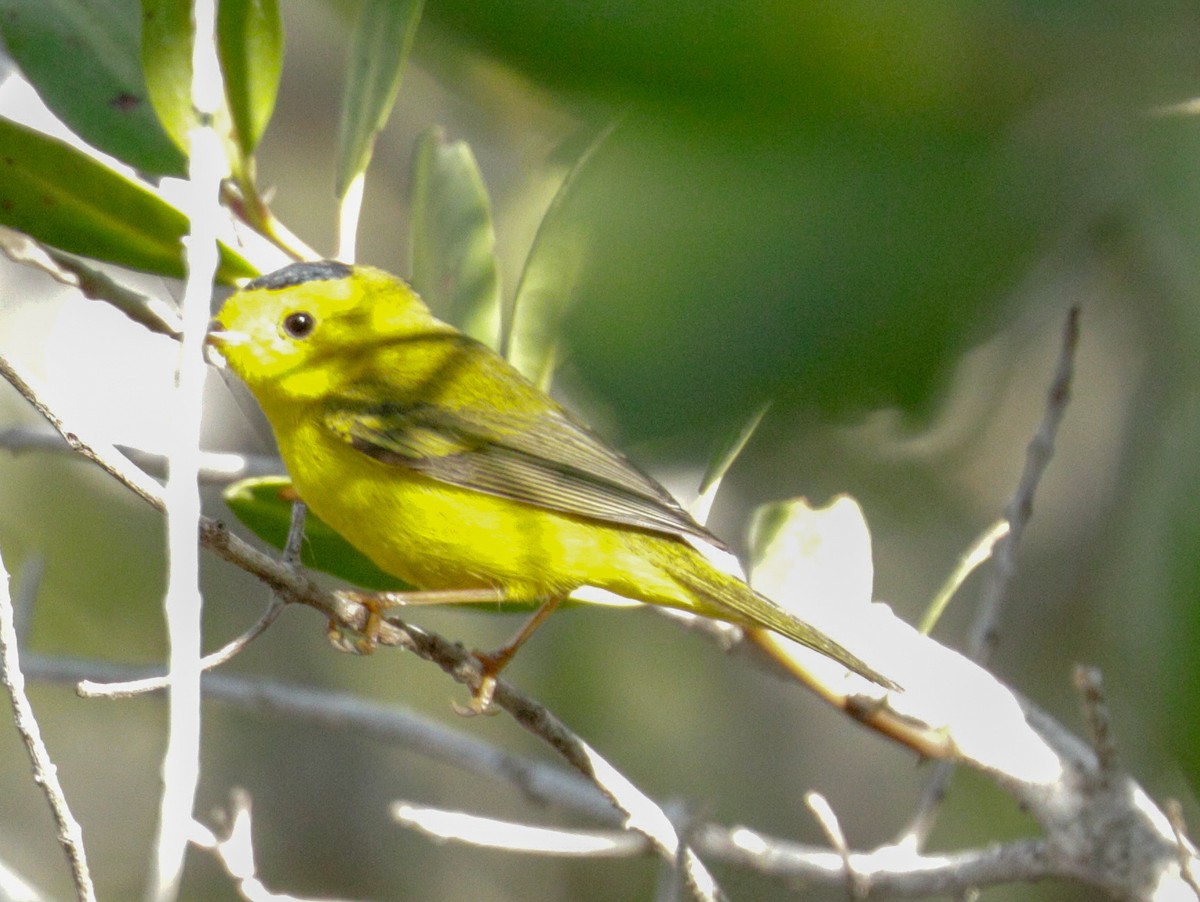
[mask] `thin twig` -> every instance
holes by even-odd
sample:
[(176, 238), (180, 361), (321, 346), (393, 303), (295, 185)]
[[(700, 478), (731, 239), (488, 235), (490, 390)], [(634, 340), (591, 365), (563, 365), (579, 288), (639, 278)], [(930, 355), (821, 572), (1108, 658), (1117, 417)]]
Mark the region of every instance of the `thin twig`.
[[(509, 784), (534, 804), (564, 808), (606, 823), (615, 823), (616, 812), (594, 785), (573, 772), (506, 752), (471, 735), (398, 707), (371, 702), (349, 693), (334, 692), (261, 678), (246, 678), (226, 673), (207, 673), (202, 682), (205, 698), (242, 710), (275, 716), (394, 745), (463, 770)], [(106, 684), (144, 680), (147, 669), (60, 656), (27, 654), (24, 669), (29, 679), (72, 684), (101, 680)]]
[[(199, 475), (200, 484), (225, 485), (241, 479), (258, 476), (278, 475), (285, 470), (277, 455), (261, 454), (243, 454), (223, 452), (202, 452)], [(10, 427), (0, 430), (0, 447), (15, 454), (29, 451), (77, 453), (57, 432), (41, 429)], [(164, 477), (167, 471), (166, 455), (135, 447), (117, 444), (115, 448), (151, 476)]]
[[(201, 672), (208, 672), (224, 664), (243, 651), (271, 625), (284, 609), (285, 602), (273, 596), (267, 610), (251, 627), (216, 651), (201, 658)], [(79, 681), (77, 692), (82, 698), (127, 698), (168, 689), (171, 683), (167, 674), (152, 677), (109, 683), (100, 683), (89, 680)]]
[[(870, 887), (873, 898), (928, 898), (966, 891), (970, 888), (1044, 880), (1053, 877), (1079, 876), (1057, 857), (1050, 843), (1041, 839), (1027, 839), (970, 850), (924, 855), (911, 848), (888, 846), (869, 852), (851, 852), (849, 857), (854, 873)], [(837, 852), (781, 840), (744, 827), (726, 828), (710, 824), (695, 833), (695, 845), (710, 859), (747, 867), (761, 874), (831, 886), (844, 884), (846, 872), (843, 856)]]
[(1118, 759), (1115, 741), (1112, 730), (1111, 719), (1104, 691), (1102, 675), (1099, 668), (1080, 666), (1075, 667), (1074, 676), (1074, 683), (1081, 696), (1085, 715), (1091, 735), (1093, 749), (1096, 755), (1098, 776), (1103, 779), (1113, 774), (1117, 770)]
[(43, 245), (25, 234), (6, 227), (0, 227), (0, 250), (15, 262), (41, 270), (63, 285), (76, 289), (86, 298), (107, 303), (137, 323), (152, 331), (178, 340), (182, 332), (182, 324), (177, 310), (160, 299), (142, 294), (118, 283), (102, 272), (74, 257), (56, 249)]
[(1175, 837), (1181, 871), (1186, 882), (1196, 893), (1200, 898), (1200, 886), (1193, 868), (1193, 862), (1197, 852), (1196, 846), (1192, 843), (1187, 834), (1187, 827), (1181, 803), (1176, 799), (1170, 799), (1166, 804), (1166, 813), (1171, 825)]
[(390, 806), (390, 814), (397, 823), (439, 840), (447, 840), (475, 846), (519, 853), (580, 858), (604, 858), (627, 857), (645, 854), (648, 842), (642, 837), (626, 831), (608, 830), (586, 830), (538, 827), (526, 824), (397, 801)]
[(57, 775), (57, 770), (41, 737), (39, 726), (25, 690), (25, 679), (21, 669), (17, 634), (14, 622), (13, 607), (9, 593), (8, 575), (0, 559), (0, 662), (4, 684), (10, 693), (15, 723), (31, 761), (35, 783), (41, 787), (48, 802), (57, 827), (58, 839), (69, 861), (77, 897), (85, 902), (93, 902), (96, 897), (87, 862), (81, 827), (73, 816)]
[[(980, 606), (967, 639), (966, 655), (982, 667), (990, 658), (995, 646), (997, 624), (1015, 572), (1016, 551), (1033, 508), (1033, 497), (1052, 456), (1057, 433), (1069, 400), (1075, 353), (1078, 345), (1080, 309), (1073, 306), (1068, 312), (1063, 331), (1058, 358), (1041, 423), (1026, 450), (1026, 463), (1013, 496), (1006, 508), (1007, 534), (999, 538), (992, 550), (993, 568), (983, 590)], [(912, 818), (901, 834), (898, 844), (915, 843), (918, 848), (924, 845), (933, 826), (954, 769), (953, 762), (943, 760), (936, 763), (923, 789)]]
[(834, 849), (842, 859), (848, 894), (852, 900), (866, 899), (871, 886), (855, 869), (847, 839), (834, 810), (825, 797), (816, 791), (810, 791), (805, 794), (805, 804), (811, 812)]
[(967, 640), (967, 652), (971, 659), (982, 665), (987, 663), (995, 646), (997, 624), (1016, 569), (1016, 551), (1032, 513), (1034, 495), (1052, 457), (1059, 427), (1069, 402), (1075, 355), (1079, 337), (1080, 308), (1076, 306), (1069, 309), (1064, 326), (1057, 365), (1049, 390), (1043, 418), (1026, 451), (1026, 462), (1015, 492), (1005, 511), (1005, 518), (1009, 524), (1009, 534), (997, 542), (993, 556), (994, 566), (990, 578), (985, 586), (978, 613)]
[[(305, 902), (296, 896), (271, 892), (258, 876), (253, 846), (250, 796), (241, 790), (234, 790), (230, 811), (227, 816), (228, 825), (224, 838), (200, 824), (193, 821), (193, 833), (190, 840), (193, 845), (211, 852), (220, 861), (226, 872), (236, 883), (240, 895), (249, 902)], [(337, 902), (323, 898), (322, 902)]]

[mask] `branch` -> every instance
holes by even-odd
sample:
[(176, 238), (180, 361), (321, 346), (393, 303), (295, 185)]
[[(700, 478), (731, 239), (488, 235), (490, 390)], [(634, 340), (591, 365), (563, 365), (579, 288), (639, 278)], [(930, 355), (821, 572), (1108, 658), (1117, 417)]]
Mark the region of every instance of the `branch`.
[[(281, 460), (276, 455), (214, 452), (201, 452), (199, 478), (200, 484), (225, 485), (244, 478), (259, 476), (277, 475), (284, 470)], [(76, 453), (76, 449), (65, 442), (60, 434), (42, 429), (32, 429), (15, 426), (0, 430), (0, 447), (16, 454), (31, 451)], [(119, 452), (147, 473), (158, 478), (164, 478), (168, 469), (166, 455), (143, 449), (119, 444), (114, 446)]]
[[(8, 574), (0, 560), (0, 667), (3, 683), (10, 693), (14, 714), (14, 721), (32, 764), (35, 783), (41, 787), (47, 799), (57, 827), (59, 842), (70, 864), (77, 897), (85, 902), (94, 902), (96, 897), (87, 862), (81, 827), (72, 814), (57, 775), (57, 770), (41, 737), (39, 726), (25, 691), (25, 679), (20, 666), (17, 632), (14, 617), (14, 607), (8, 591)], [(36, 581), (30, 580), (26, 588), (32, 594), (36, 589)]]

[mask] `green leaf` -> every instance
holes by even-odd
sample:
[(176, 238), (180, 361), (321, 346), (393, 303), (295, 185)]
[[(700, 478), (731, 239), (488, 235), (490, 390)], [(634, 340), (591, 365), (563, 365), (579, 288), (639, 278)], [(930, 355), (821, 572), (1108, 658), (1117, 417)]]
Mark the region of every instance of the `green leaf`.
[(282, 67), (284, 40), (277, 0), (221, 0), (218, 11), (218, 45), (226, 94), (234, 129), (234, 137), (243, 157), (249, 157), (256, 147), (270, 119), (275, 103)]
[(187, 0), (142, 0), (142, 33), (141, 56), (150, 99), (161, 123), (174, 143), (186, 153), (188, 146), (188, 132), (195, 124), (196, 119), (192, 101), (192, 41), (193, 27), (191, 3)]
[(376, 135), (385, 125), (398, 92), (404, 67), (422, 12), (423, 0), (363, 0), (356, 28), (351, 41), (349, 65), (339, 130), (336, 196), (342, 197), (351, 183), (363, 173), (370, 161)]
[(185, 171), (185, 158), (169, 140), (148, 101), (141, 61), (137, 0), (0, 0), (0, 32), (9, 52), (49, 108), (85, 141), (145, 173), (179, 175)]
[(413, 286), (436, 311), (491, 347), (498, 346), (500, 286), (489, 197), (475, 159), (466, 141), (447, 141), (443, 132), (437, 128), (427, 131), (418, 142), (414, 157), (411, 232), (412, 257), (410, 270)]
[[(140, 182), (124, 176), (69, 145), (0, 118), (0, 223), (21, 231), (46, 244), (76, 254), (148, 272), (180, 278), (184, 273), (181, 239), (188, 233), (187, 217)], [(256, 274), (257, 270), (234, 251), (222, 245), (222, 262), (217, 278), (225, 283)]]
[(548, 388), (556, 361), (559, 329), (583, 264), (586, 245), (586, 224), (578, 219), (569, 202), (580, 174), (620, 121), (618, 117), (605, 126), (579, 157), (554, 196), (537, 230), (510, 309), (501, 311), (502, 354), (523, 374), (541, 388)]
[(728, 436), (710, 462), (700, 484), (698, 497), (691, 507), (691, 514), (701, 523), (706, 523), (716, 494), (727, 472), (740, 455), (758, 427), (770, 406), (769, 401), (760, 405), (740, 427), (736, 432)]
[[(290, 479), (284, 475), (245, 479), (230, 485), (223, 492), (224, 500), (239, 520), (257, 536), (277, 549), (284, 548), (290, 527), (291, 509), (294, 497)], [(309, 510), (305, 522), (305, 539), (302, 545), (302, 560), (305, 565), (338, 577), (356, 586), (375, 591), (403, 590), (411, 587), (381, 570)]]

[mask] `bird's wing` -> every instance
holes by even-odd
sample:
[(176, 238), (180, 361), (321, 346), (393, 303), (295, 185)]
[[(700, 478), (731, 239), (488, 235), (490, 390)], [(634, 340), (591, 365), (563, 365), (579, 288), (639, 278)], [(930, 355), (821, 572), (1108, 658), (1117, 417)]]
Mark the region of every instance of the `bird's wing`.
[(683, 539), (693, 536), (723, 548), (716, 538), (694, 521), (657, 482), (644, 474), (559, 408), (533, 414), (461, 409), (423, 403), (400, 404), (345, 401), (328, 404), (324, 422), (333, 433), (363, 453), (386, 464), (408, 468), (439, 481), (561, 513), (663, 533)]

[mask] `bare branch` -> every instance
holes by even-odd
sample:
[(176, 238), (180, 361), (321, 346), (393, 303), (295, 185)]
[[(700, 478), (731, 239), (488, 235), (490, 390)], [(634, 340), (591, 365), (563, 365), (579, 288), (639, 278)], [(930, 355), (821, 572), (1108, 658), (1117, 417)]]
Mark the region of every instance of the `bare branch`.
[[(1075, 354), (1079, 336), (1079, 307), (1071, 307), (1064, 326), (1059, 355), (1041, 422), (1027, 449), (1025, 466), (1014, 494), (1005, 511), (1006, 533), (998, 537), (992, 547), (993, 569), (984, 589), (979, 609), (967, 640), (967, 656), (978, 664), (985, 666), (994, 650), (997, 624), (1015, 569), (1016, 550), (1033, 509), (1033, 497), (1052, 455), (1058, 429), (1069, 401)], [(901, 842), (913, 841), (919, 846), (925, 842), (934, 824), (954, 767), (950, 761), (938, 761), (923, 790), (912, 819), (902, 833)]]
[[(1032, 839), (970, 851), (922, 855), (910, 848), (889, 845), (871, 852), (849, 854), (852, 870), (869, 889), (872, 897), (920, 898), (961, 892), (978, 887), (1074, 876), (1058, 865), (1050, 843)], [(800, 879), (831, 886), (844, 885), (846, 877), (845, 863), (840, 853), (775, 839), (744, 827), (722, 828), (710, 825), (696, 832), (694, 842), (711, 859), (738, 864), (762, 873), (789, 879)]]
[[(357, 696), (258, 678), (250, 679), (223, 673), (206, 673), (202, 683), (205, 697), (244, 710), (308, 722), (321, 727), (400, 746), (444, 763), (509, 784), (535, 804), (558, 806), (604, 822), (616, 823), (616, 812), (594, 785), (571, 772), (504, 752), (474, 736), (417, 715), (402, 708), (366, 701)], [(132, 681), (145, 679), (146, 669), (66, 657), (28, 654), (24, 669), (29, 678), (71, 684), (89, 680)]]
[(15, 723), (31, 761), (35, 783), (40, 786), (47, 799), (57, 827), (58, 841), (69, 861), (77, 896), (85, 902), (93, 902), (96, 897), (87, 862), (81, 827), (72, 814), (57, 775), (57, 770), (41, 737), (39, 726), (25, 691), (25, 679), (21, 669), (17, 632), (15, 627), (13, 607), (8, 588), (8, 574), (0, 560), (0, 664), (4, 684), (10, 693)]
[(992, 576), (985, 587), (979, 610), (967, 643), (968, 655), (977, 662), (985, 665), (990, 658), (996, 639), (996, 627), (1016, 566), (1016, 551), (1033, 510), (1034, 495), (1053, 454), (1057, 433), (1069, 401), (1075, 354), (1078, 343), (1080, 310), (1073, 306), (1068, 312), (1063, 331), (1060, 352), (1042, 420), (1026, 451), (1026, 463), (1014, 495), (1005, 511), (1005, 518), (1009, 524), (1009, 534), (998, 541), (995, 549)]
[(76, 289), (87, 298), (107, 303), (150, 331), (178, 339), (182, 333), (182, 324), (178, 310), (156, 297), (144, 295), (120, 284), (99, 270), (77, 258), (58, 250), (41, 244), (25, 234), (6, 227), (0, 227), (0, 250), (15, 262), (43, 271), (61, 284)]
[(1082, 698), (1085, 717), (1090, 729), (1093, 749), (1096, 755), (1098, 770), (1102, 776), (1114, 772), (1117, 766), (1117, 752), (1112, 730), (1111, 719), (1104, 693), (1102, 676), (1098, 668), (1079, 666), (1074, 670), (1074, 683)]
[(626, 831), (608, 830), (584, 830), (538, 827), (459, 812), (416, 805), (406, 802), (394, 802), (390, 809), (392, 817), (400, 824), (439, 840), (448, 840), (476, 846), (512, 852), (554, 856), (597, 858), (626, 857), (645, 854), (649, 845), (643, 837)]
[(842, 860), (848, 894), (852, 900), (865, 899), (869, 891), (869, 885), (855, 869), (847, 840), (835, 812), (825, 797), (813, 790), (805, 794), (805, 802), (832, 846)]
[[(253, 847), (251, 805), (249, 795), (240, 790), (234, 792), (231, 801), (231, 809), (227, 816), (228, 826), (225, 837), (221, 838), (213, 831), (194, 821), (190, 840), (193, 845), (211, 852), (219, 860), (229, 876), (234, 880), (241, 895), (250, 902), (306, 902), (298, 897), (273, 892), (266, 887), (258, 876)], [(337, 902), (330, 899), (324, 899), (320, 902)]]
[[(201, 658), (201, 672), (208, 672), (224, 664), (240, 653), (269, 627), (284, 609), (285, 602), (273, 597), (266, 611), (250, 628), (218, 650)], [(81, 680), (77, 687), (78, 694), (84, 698), (127, 698), (167, 689), (171, 683), (166, 675), (150, 677), (111, 683), (100, 683), (89, 680)]]
[[(199, 479), (202, 484), (223, 485), (248, 477), (276, 475), (284, 471), (283, 464), (277, 456), (262, 454), (241, 454), (221, 452), (201, 452)], [(48, 430), (11, 427), (0, 430), (0, 447), (14, 453), (31, 451), (48, 452), (79, 453), (57, 433)], [(166, 455), (139, 448), (119, 444), (114, 446), (122, 454), (151, 476), (163, 478), (167, 471)]]

